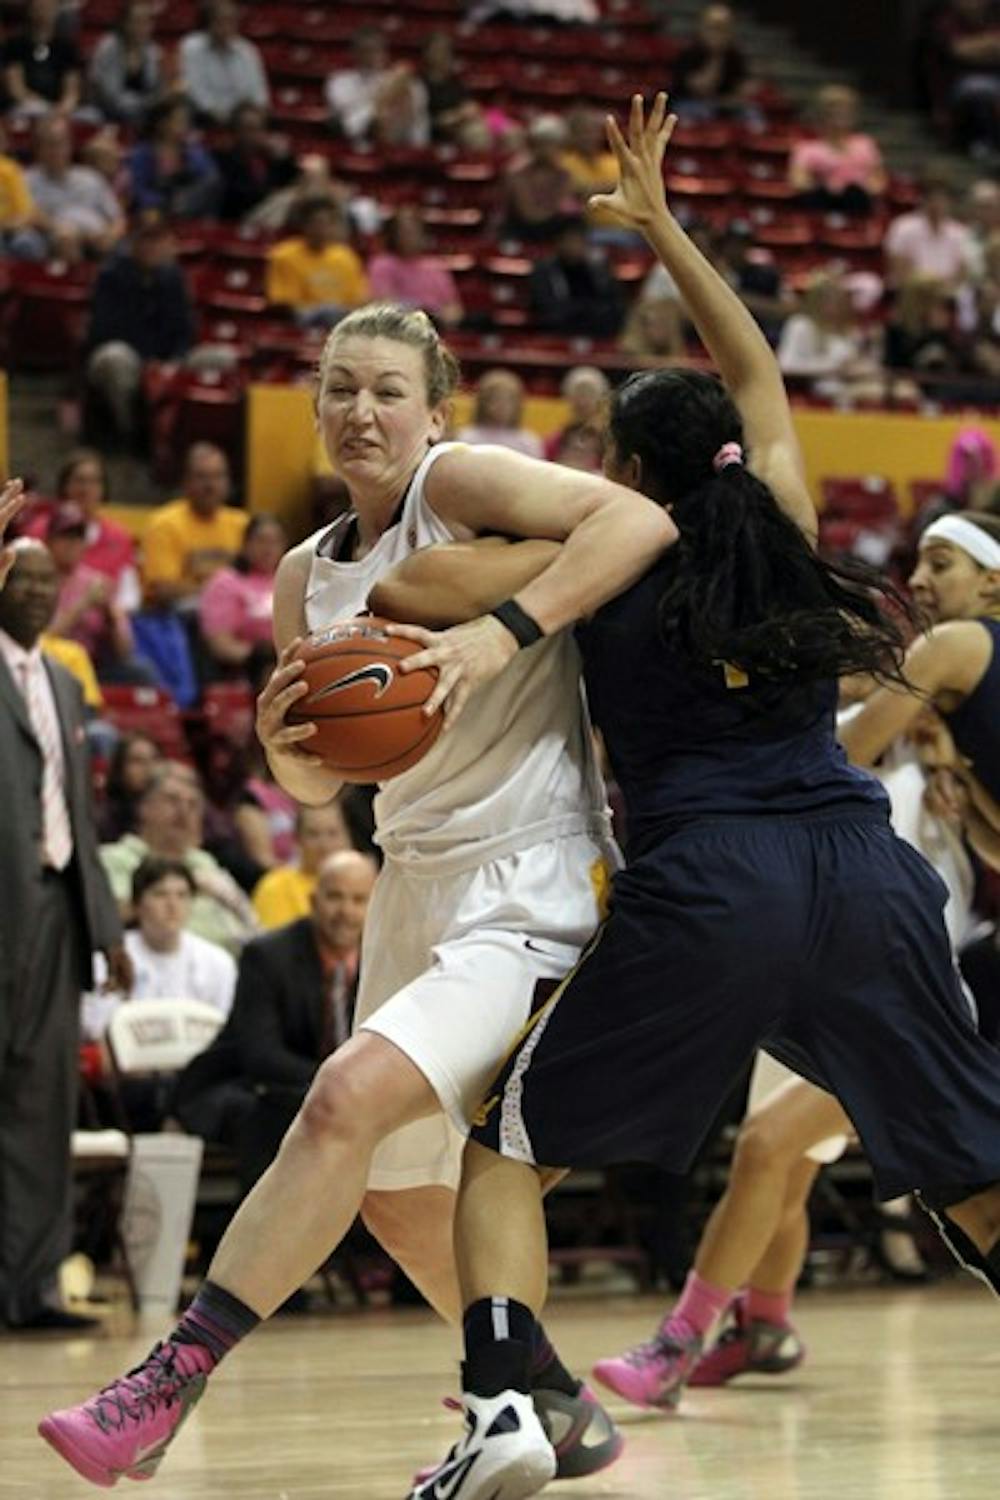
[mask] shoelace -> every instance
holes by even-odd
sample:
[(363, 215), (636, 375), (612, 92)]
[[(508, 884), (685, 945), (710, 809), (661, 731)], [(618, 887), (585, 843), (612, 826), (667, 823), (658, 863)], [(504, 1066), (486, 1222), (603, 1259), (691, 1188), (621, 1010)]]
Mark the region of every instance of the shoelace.
[(625, 1352), (624, 1359), (634, 1366), (640, 1367), (649, 1361), (687, 1352), (682, 1346), (668, 1336), (658, 1332), (653, 1338)]
[(145, 1362), (100, 1391), (89, 1405), (89, 1413), (104, 1433), (121, 1431), (128, 1422), (139, 1422), (146, 1416), (154, 1415), (160, 1403), (169, 1408), (178, 1397), (185, 1376), (176, 1368), (176, 1352), (170, 1344), (156, 1344)]

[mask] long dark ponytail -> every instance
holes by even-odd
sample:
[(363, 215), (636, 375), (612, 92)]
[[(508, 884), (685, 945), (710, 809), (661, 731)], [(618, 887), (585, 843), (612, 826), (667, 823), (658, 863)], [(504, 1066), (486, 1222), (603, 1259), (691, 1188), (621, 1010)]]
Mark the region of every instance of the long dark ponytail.
[(695, 665), (717, 672), (723, 662), (743, 670), (752, 682), (813, 681), (859, 672), (902, 683), (902, 665), (912, 613), (906, 601), (877, 570), (856, 561), (834, 562), (817, 554), (794, 521), (780, 508), (772, 492), (741, 462), (716, 469), (713, 461), (726, 444), (743, 444), (742, 423), (734, 404), (719, 380), (702, 372), (677, 368), (633, 375), (612, 396), (608, 433), (619, 462), (636, 456), (642, 465), (639, 489), (670, 508), (681, 537), (665, 561), (666, 586), (660, 600), (660, 624), (665, 641), (689, 655)]

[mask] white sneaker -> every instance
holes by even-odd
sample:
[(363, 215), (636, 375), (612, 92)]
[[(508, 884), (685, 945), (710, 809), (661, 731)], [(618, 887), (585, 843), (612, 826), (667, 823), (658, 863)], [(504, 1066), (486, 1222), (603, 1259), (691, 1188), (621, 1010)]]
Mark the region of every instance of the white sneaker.
[(531, 1396), (508, 1390), (493, 1398), (463, 1394), (463, 1411), (467, 1431), (441, 1464), (411, 1490), (407, 1500), (523, 1500), (538, 1493), (556, 1473), (556, 1455), (535, 1412)]

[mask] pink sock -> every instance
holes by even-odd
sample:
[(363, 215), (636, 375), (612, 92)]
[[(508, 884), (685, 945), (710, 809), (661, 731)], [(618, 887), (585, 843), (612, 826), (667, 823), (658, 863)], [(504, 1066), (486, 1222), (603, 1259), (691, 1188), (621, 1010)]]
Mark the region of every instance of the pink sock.
[(683, 1292), (673, 1311), (661, 1325), (661, 1332), (672, 1337), (686, 1339), (695, 1336), (705, 1337), (715, 1321), (723, 1312), (734, 1295), (730, 1290), (718, 1287), (702, 1279), (694, 1269), (688, 1275)]
[(747, 1315), (751, 1321), (760, 1321), (783, 1325), (789, 1322), (791, 1305), (793, 1298), (793, 1289), (778, 1293), (761, 1291), (751, 1286), (747, 1289), (746, 1302)]

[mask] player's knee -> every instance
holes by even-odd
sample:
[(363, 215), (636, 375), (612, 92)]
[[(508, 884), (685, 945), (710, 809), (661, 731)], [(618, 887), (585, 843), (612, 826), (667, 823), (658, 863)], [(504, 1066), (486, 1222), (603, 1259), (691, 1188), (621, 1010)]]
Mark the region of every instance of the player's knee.
[(320, 1068), (308, 1093), (299, 1116), (298, 1127), (313, 1144), (328, 1144), (335, 1141), (359, 1144), (372, 1134), (372, 1123), (370, 1119), (370, 1100), (351, 1066), (333, 1057), (328, 1059)]
[(737, 1138), (734, 1157), (734, 1169), (755, 1173), (786, 1171), (791, 1164), (801, 1153), (791, 1149), (787, 1140), (783, 1139), (781, 1131), (765, 1116), (753, 1117), (744, 1122)]

